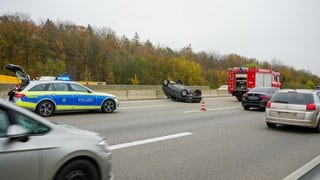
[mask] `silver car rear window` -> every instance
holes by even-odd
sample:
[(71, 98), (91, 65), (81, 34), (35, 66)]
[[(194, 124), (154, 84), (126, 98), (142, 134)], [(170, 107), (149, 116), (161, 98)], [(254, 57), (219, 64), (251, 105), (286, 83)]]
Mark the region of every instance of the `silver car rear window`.
[(305, 93), (300, 93), (294, 92), (290, 93), (281, 93), (283, 92), (275, 94), (271, 100), (272, 102), (281, 103), (295, 104), (304, 105), (312, 103), (314, 103), (314, 101), (313, 94)]

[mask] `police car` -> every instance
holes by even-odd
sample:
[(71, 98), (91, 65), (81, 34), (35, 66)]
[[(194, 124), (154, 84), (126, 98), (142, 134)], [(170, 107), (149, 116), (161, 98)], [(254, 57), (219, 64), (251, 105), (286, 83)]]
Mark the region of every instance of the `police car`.
[(55, 80), (35, 80), (31, 81), (29, 75), (25, 72), (21, 66), (11, 64), (7, 64), (6, 67), (9, 70), (13, 71), (16, 75), (21, 81), (20, 85), (13, 89), (8, 93), (8, 99), (13, 102), (17, 105), (31, 110), (37, 113), (42, 116), (47, 117), (52, 115), (56, 112), (63, 111), (86, 110), (99, 110), (106, 113), (111, 113), (115, 111), (119, 106), (119, 102), (116, 96), (106, 93), (102, 93), (96, 92), (76, 82), (71, 81)]

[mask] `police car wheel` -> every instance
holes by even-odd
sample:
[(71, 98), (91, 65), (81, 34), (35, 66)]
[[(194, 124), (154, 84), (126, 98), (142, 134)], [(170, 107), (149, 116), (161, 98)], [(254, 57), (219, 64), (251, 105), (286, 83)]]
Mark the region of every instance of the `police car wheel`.
[(102, 112), (108, 113), (112, 113), (116, 108), (116, 105), (114, 101), (110, 99), (109, 99), (105, 101), (104, 102), (101, 108)]
[(55, 109), (54, 104), (52, 102), (48, 101), (44, 101), (42, 102), (38, 105), (37, 110), (36, 112), (40, 115), (44, 117), (46, 117), (50, 116), (54, 113)]

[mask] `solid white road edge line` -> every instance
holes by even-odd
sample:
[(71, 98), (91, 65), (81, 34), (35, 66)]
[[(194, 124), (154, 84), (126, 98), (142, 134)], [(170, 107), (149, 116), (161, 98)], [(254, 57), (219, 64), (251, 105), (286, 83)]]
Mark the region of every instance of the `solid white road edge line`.
[(314, 168), (318, 165), (320, 164), (320, 156), (318, 156), (312, 160), (304, 165), (305, 166), (300, 167), (300, 168), (293, 172), (289, 175), (282, 180), (295, 180), (300, 178), (304, 175), (309, 171)]
[[(210, 109), (206, 109), (206, 111), (215, 111), (222, 110), (235, 109), (240, 107), (227, 107), (225, 108), (218, 108)], [(193, 113), (202, 112), (201, 109), (197, 110), (185, 111), (182, 113)]]
[(112, 150), (120, 149), (129, 147), (134, 146), (150, 143), (155, 142), (171, 139), (172, 139), (185, 136), (191, 135), (194, 133), (186, 132), (182, 132), (184, 133), (175, 134), (164, 136), (148, 139), (142, 140), (126, 143), (115, 145), (109, 146), (109, 149)]

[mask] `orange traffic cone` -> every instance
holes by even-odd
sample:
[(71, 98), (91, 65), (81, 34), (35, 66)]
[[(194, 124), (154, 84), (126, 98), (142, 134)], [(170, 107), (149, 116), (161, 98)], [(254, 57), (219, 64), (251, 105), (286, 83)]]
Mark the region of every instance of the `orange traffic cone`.
[(207, 111), (206, 106), (205, 108), (205, 103), (206, 102), (202, 101), (201, 109), (199, 110), (203, 111)]

